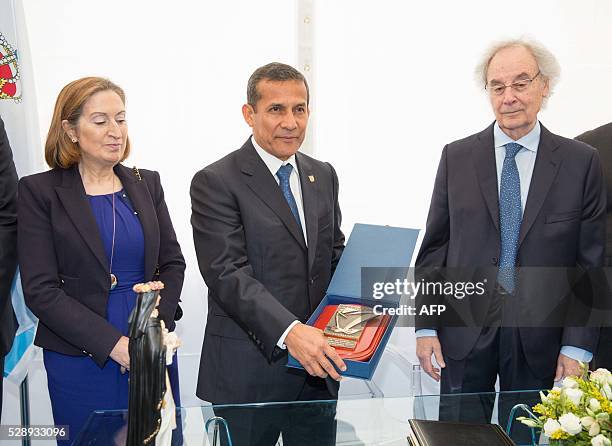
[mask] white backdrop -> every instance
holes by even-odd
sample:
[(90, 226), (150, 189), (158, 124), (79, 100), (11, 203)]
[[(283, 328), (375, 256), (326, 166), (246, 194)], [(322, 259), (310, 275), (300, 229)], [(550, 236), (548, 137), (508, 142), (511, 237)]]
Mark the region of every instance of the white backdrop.
[[(313, 105), (311, 123), (315, 132), (309, 142), (316, 158), (332, 162), (339, 174), (343, 229), (347, 235), (355, 222), (423, 228), (440, 152), (444, 144), (483, 129), (494, 119), (486, 99), (475, 82), (473, 72), (479, 55), (491, 40), (530, 34), (555, 52), (562, 66), (562, 79), (540, 119), (551, 131), (572, 137), (611, 120), (612, 38), (612, 3), (606, 0), (516, 1), (511, 3), (488, 0), (465, 2), (434, 0), (428, 2), (335, 0), (315, 2), (311, 23), (314, 34), (311, 68)], [(30, 45), (40, 124), (40, 139), (44, 142), (56, 96), (64, 84), (85, 75), (99, 75), (111, 78), (126, 90), (132, 154), (127, 164), (160, 171), (174, 225), (188, 265), (182, 298), (185, 315), (177, 330), (184, 341), (180, 357), (183, 404), (195, 404), (195, 383), (206, 314), (205, 287), (198, 270), (191, 237), (189, 187), (194, 172), (240, 146), (250, 133), (240, 114), (249, 75), (257, 67), (273, 60), (298, 65), (298, 30), (302, 0), (236, 0), (217, 2), (106, 1), (99, 3), (70, 0), (22, 0)], [(51, 423), (43, 370), (39, 361), (32, 368), (33, 423)], [(2, 422), (17, 422), (17, 390), (8, 387)], [(413, 330), (399, 329), (391, 342), (412, 353)], [(392, 377), (385, 375), (380, 378), (391, 386)]]

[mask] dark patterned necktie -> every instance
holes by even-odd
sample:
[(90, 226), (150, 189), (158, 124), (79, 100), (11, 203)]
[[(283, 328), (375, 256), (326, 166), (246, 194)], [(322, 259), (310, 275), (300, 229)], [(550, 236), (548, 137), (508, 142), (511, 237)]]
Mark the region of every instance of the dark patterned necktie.
[(301, 228), (301, 222), (297, 205), (294, 196), (291, 191), (289, 178), (294, 167), (290, 164), (285, 164), (279, 168), (276, 174), (279, 180), (279, 185), (284, 196), (290, 208), (293, 215), (297, 222), (299, 227)]

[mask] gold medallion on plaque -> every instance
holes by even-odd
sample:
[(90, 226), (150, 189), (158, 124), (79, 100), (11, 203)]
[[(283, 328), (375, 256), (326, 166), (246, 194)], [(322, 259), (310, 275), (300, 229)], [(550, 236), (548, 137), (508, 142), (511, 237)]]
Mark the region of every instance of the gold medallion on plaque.
[(355, 348), (359, 340), (368, 321), (378, 317), (369, 306), (351, 304), (340, 304), (328, 322), (323, 332), (328, 339), (329, 345), (351, 350)]

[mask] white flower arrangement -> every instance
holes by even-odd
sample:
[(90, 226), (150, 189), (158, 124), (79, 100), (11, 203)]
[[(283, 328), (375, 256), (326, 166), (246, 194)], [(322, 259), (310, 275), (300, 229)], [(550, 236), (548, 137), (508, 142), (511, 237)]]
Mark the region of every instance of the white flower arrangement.
[(550, 437), (550, 445), (577, 446), (612, 446), (612, 373), (606, 369), (601, 368), (581, 378), (575, 377), (566, 377), (562, 382), (560, 387), (555, 387), (546, 393), (540, 392), (541, 402), (533, 407), (534, 412), (540, 416), (536, 419), (525, 417), (519, 417), (522, 423), (530, 427), (541, 429), (546, 437)]

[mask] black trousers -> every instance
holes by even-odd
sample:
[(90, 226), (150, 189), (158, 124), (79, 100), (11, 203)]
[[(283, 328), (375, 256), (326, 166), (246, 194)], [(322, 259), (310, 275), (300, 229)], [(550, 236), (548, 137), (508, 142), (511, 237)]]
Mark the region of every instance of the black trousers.
[[(278, 404), (271, 406), (225, 407), (214, 407), (215, 416), (224, 418), (228, 425), (233, 446), (272, 446), (276, 444), (282, 432), (283, 446), (319, 446), (336, 445), (336, 396), (331, 394), (324, 379), (308, 377), (298, 397), (298, 401)], [(221, 445), (228, 445), (224, 430), (220, 429)], [(312, 401), (327, 400), (325, 402), (306, 404), (300, 402)]]
[[(532, 390), (528, 392), (517, 392), (501, 395), (498, 402), (498, 417), (500, 426), (505, 429), (512, 409), (516, 404), (523, 403), (532, 406), (539, 401), (539, 394), (535, 390), (552, 388), (556, 364), (551, 365), (551, 374), (543, 379), (533, 374), (526, 361), (517, 328), (501, 327), (484, 327), (472, 352), (463, 360), (457, 361), (444, 356), (446, 368), (442, 369), (441, 383), (440, 420), (481, 423), (490, 423), (495, 401), (495, 382), (499, 375), (501, 391)], [(518, 444), (530, 444), (530, 430), (519, 422), (514, 422), (512, 430), (512, 438)], [(470, 395), (455, 396), (451, 394), (491, 392), (487, 395)], [(521, 412), (517, 415), (527, 415)]]
[(592, 369), (594, 370), (598, 368), (607, 368), (608, 370), (612, 369), (612, 327), (602, 327), (600, 331), (600, 336), (598, 344), (593, 360), (592, 365)]

